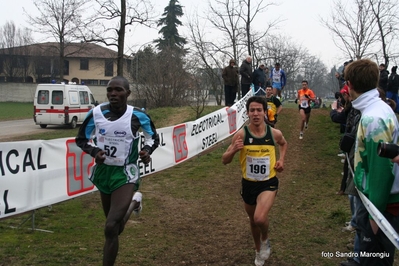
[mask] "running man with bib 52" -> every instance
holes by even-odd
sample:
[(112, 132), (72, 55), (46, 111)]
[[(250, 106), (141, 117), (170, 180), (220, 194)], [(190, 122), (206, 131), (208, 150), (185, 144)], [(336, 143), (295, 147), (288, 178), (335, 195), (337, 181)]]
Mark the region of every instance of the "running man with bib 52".
[[(264, 117), (267, 111), (267, 104), (265, 98), (260, 96), (254, 96), (249, 98), (246, 104), (246, 108), (249, 119), (249, 124), (237, 132), (233, 137), (231, 143), (222, 157), (222, 164), (229, 164), (233, 159), (236, 153), (239, 152), (239, 159), (242, 171), (242, 184), (241, 195), (243, 199), (245, 210), (249, 217), (251, 231), (256, 249), (255, 265), (260, 266), (264, 265), (265, 260), (269, 258), (271, 250), (268, 236), (269, 220), (269, 212), (273, 205), (278, 188), (279, 181), (276, 174), (284, 170), (284, 160), (287, 148), (287, 143), (281, 131), (271, 127), (264, 122)], [(279, 158), (277, 161), (275, 145), (279, 146)]]
[[(159, 146), (159, 137), (151, 118), (143, 111), (127, 104), (127, 99), (131, 93), (128, 80), (118, 75), (109, 81), (106, 89), (109, 102), (97, 106), (89, 112), (79, 130), (75, 143), (85, 152), (95, 158), (95, 164), (92, 168), (90, 179), (100, 192), (102, 206), (106, 219), (104, 231), (105, 241), (103, 252), (103, 266), (109, 266), (114, 265), (118, 253), (119, 243), (119, 237), (132, 212), (139, 212), (141, 208), (141, 192), (136, 192), (140, 183), (140, 173), (138, 163), (139, 157), (144, 164), (150, 163), (152, 152)], [(138, 146), (141, 135), (139, 129), (141, 128), (144, 136), (140, 151)], [(94, 134), (95, 138), (94, 144), (91, 139)]]
[(308, 81), (303, 79), (302, 83), (302, 87), (299, 91), (298, 89), (297, 99), (296, 101), (298, 104), (299, 111), (301, 119), (300, 128), (300, 132), (299, 139), (303, 139), (303, 130), (308, 128), (308, 125), (311, 111), (311, 107), (310, 105), (311, 101), (314, 101), (316, 97), (314, 93), (308, 86)]

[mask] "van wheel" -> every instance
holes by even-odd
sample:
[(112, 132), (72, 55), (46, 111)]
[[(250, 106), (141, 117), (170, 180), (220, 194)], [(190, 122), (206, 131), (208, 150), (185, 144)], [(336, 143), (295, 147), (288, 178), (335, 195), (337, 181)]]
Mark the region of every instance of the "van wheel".
[(41, 129), (42, 128), (46, 128), (47, 126), (47, 124), (40, 124)]
[(71, 129), (75, 129), (77, 125), (77, 119), (78, 118), (74, 117), (69, 125)]

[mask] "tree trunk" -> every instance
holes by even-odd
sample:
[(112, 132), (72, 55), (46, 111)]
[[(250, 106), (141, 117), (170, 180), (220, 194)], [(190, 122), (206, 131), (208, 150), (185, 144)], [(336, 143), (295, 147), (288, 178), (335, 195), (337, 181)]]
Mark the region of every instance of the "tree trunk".
[(119, 76), (123, 76), (124, 74), (124, 67), (123, 69), (124, 63), (124, 40), (125, 36), (126, 16), (126, 0), (121, 0), (121, 15), (120, 28), (118, 34), (118, 49), (117, 68), (117, 75)]

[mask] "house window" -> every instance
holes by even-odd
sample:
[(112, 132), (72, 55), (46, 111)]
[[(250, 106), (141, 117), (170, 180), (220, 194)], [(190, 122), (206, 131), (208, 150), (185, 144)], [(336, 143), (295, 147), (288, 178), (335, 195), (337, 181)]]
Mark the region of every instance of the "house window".
[(107, 76), (113, 76), (113, 71), (114, 73), (113, 69), (114, 67), (113, 60), (107, 59), (105, 61), (105, 68), (104, 66), (105, 71), (104, 75)]
[(105, 86), (109, 84), (107, 83), (111, 80), (100, 80), (100, 85), (105, 85)]
[(84, 58), (80, 59), (80, 70), (89, 70), (89, 60), (87, 58)]
[(98, 85), (98, 80), (92, 79), (83, 79), (81, 80), (82, 84), (89, 85)]
[(64, 75), (69, 75), (69, 61), (68, 60), (64, 60)]

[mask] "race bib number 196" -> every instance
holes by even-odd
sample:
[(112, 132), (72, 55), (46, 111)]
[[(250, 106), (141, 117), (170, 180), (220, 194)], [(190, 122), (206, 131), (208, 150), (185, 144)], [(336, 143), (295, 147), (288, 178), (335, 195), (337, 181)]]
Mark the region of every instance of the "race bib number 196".
[(246, 165), (246, 174), (247, 178), (254, 179), (254, 180), (263, 181), (269, 179), (270, 171), (270, 158), (269, 156), (263, 157), (257, 157), (247, 156)]

